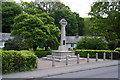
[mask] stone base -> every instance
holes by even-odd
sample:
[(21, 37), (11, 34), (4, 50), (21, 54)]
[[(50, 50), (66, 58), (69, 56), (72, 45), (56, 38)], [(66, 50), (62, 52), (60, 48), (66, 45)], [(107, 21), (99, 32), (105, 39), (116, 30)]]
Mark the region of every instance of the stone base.
[[(56, 57), (55, 58), (55, 61), (61, 62), (62, 61), (66, 61), (66, 57), (68, 54), (68, 60), (77, 60), (77, 56), (75, 56), (74, 51), (54, 51), (53, 50), (52, 55), (47, 55), (47, 57), (43, 57), (43, 59), (50, 60), (52, 60), (52, 56)], [(82, 59), (81, 57), (80, 59)]]

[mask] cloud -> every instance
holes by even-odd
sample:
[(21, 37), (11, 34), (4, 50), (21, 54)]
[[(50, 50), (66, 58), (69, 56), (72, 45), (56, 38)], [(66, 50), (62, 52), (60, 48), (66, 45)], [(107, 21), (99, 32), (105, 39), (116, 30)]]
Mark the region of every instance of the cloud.
[(61, 2), (62, 2), (68, 6), (69, 6), (72, 11), (75, 12), (79, 13), (81, 17), (88, 17), (88, 15), (86, 15), (90, 12), (91, 8), (91, 6), (90, 8), (91, 4), (95, 1), (93, 0), (61, 0)]

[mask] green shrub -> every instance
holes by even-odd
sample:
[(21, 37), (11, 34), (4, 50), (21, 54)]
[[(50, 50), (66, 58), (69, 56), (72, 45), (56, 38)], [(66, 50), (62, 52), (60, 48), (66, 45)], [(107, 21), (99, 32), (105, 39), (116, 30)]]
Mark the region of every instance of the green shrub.
[(75, 48), (80, 49), (87, 49), (100, 50), (109, 49), (107, 47), (107, 43), (100, 38), (86, 38), (86, 37), (82, 39), (77, 43), (77, 47)]
[(42, 50), (38, 51), (34, 51), (35, 55), (39, 58), (46, 57), (44, 56), (51, 55), (52, 51), (47, 51)]
[(37, 62), (37, 58), (36, 55), (33, 55), (35, 54), (29, 51), (17, 51), (11, 50), (9, 51), (2, 51), (2, 71), (3, 73), (16, 72), (23, 71), (34, 70), (36, 67)]
[(7, 50), (28, 50), (29, 48), (28, 44), (26, 43), (21, 39), (13, 38), (15, 39), (10, 39), (5, 42), (5, 47), (2, 49)]
[(114, 50), (117, 46), (118, 42), (116, 41), (112, 41), (108, 42), (108, 47), (110, 50)]
[(106, 58), (109, 59), (110, 59), (111, 55), (110, 53), (112, 52), (113, 54), (113, 58), (115, 59), (119, 59), (120, 54), (119, 53), (118, 51), (110, 50), (75, 50), (75, 54), (78, 55), (76, 54), (80, 54), (81, 57), (85, 57), (86, 59), (88, 52), (90, 54), (90, 58), (95, 58), (96, 57), (96, 53), (98, 53), (98, 57), (101, 58), (103, 58), (103, 54), (105, 51), (106, 55)]

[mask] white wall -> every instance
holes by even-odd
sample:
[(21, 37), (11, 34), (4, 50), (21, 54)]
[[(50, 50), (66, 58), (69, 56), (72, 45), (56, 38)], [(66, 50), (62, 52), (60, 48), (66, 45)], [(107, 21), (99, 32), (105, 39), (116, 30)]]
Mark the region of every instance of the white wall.
[(76, 48), (76, 44), (73, 45), (73, 48), (70, 43), (68, 44), (66, 44), (66, 45), (68, 49), (72, 49)]
[(5, 42), (0, 41), (0, 48), (3, 48), (5, 43)]

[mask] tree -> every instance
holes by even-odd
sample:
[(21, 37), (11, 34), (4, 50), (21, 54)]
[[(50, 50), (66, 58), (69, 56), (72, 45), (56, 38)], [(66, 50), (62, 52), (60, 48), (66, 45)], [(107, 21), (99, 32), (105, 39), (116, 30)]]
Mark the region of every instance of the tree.
[(81, 17), (80, 17), (78, 13), (75, 12), (73, 13), (76, 18), (77, 22), (78, 27), (77, 25), (78, 28), (78, 33), (77, 31), (78, 35), (83, 36), (84, 32), (83, 27), (84, 29), (84, 19)]
[(84, 18), (84, 29), (83, 27), (84, 32), (84, 36), (92, 36), (92, 33), (90, 29), (91, 24), (90, 23), (90, 19), (92, 18)]
[[(101, 35), (106, 37), (107, 41), (111, 43), (112, 41), (112, 47), (113, 45), (113, 41), (114, 43), (115, 41), (114, 46), (119, 46), (118, 47), (120, 46), (120, 34), (119, 30), (120, 32), (120, 26), (119, 28), (120, 24), (120, 2), (97, 2), (93, 3), (93, 4), (91, 8), (91, 12), (89, 12), (89, 16), (90, 15), (92, 16), (91, 21), (92, 24), (91, 29), (93, 31), (93, 35)], [(119, 44), (115, 45), (116, 43), (117, 41), (118, 43)]]
[(29, 14), (35, 15), (33, 14), (38, 14), (42, 13), (42, 10), (34, 4), (36, 3), (34, 2), (23, 2), (22, 0), (21, 5), (22, 8), (23, 6), (23, 11)]
[[(54, 1), (39, 0), (35, 0), (35, 2), (29, 2), (31, 3), (26, 2), (22, 2), (22, 7), (23, 7), (25, 12), (29, 14), (36, 14), (36, 13), (37, 12), (37, 14), (43, 13), (46, 13), (51, 14), (49, 15), (55, 19), (55, 25), (59, 27), (60, 28), (61, 28), (59, 24), (59, 22), (62, 18), (66, 18), (66, 20), (67, 20), (69, 24), (68, 24), (66, 29), (67, 35), (76, 35), (77, 32), (79, 35), (83, 35), (83, 26), (84, 28), (83, 20), (84, 22), (83, 18), (80, 17), (79, 14), (75, 13), (72, 12), (69, 7), (65, 5), (59, 1), (53, 2)], [(30, 9), (31, 11), (28, 10)], [(49, 21), (51, 20), (46, 20)], [(37, 11), (39, 11), (38, 13)], [(31, 10), (32, 9), (34, 10)]]
[[(12, 35), (22, 38), (27, 44), (30, 44), (28, 45), (34, 49), (32, 50), (36, 50), (38, 46), (43, 46), (43, 44), (46, 48), (47, 46), (46, 50), (48, 50), (48, 45), (49, 47), (53, 47), (57, 45), (58, 44), (59, 44), (58, 42), (59, 30), (54, 24), (52, 21), (53, 19), (53, 21), (55, 20), (51, 17), (50, 17), (45, 13), (40, 14), (32, 15), (26, 13), (22, 13), (24, 14), (21, 14), (15, 17), (14, 22), (14, 28), (12, 32)], [(50, 20), (49, 22), (45, 20)]]
[(20, 37), (34, 49), (32, 50), (36, 50), (38, 45), (42, 45), (40, 44), (44, 43), (46, 37), (47, 38), (48, 37), (44, 31), (42, 31), (43, 25), (44, 23), (41, 21), (42, 20), (37, 17), (33, 15), (29, 15), (29, 14), (24, 13), (22, 14), (21, 14), (15, 17), (14, 22), (14, 26), (13, 30), (11, 34), (18, 37), (19, 36)]
[(42, 30), (46, 32), (46, 35), (48, 35), (48, 39), (47, 37), (44, 43), (45, 50), (48, 50), (48, 47), (52, 47), (50, 48), (54, 49), (59, 45), (59, 41), (58, 41), (60, 33), (60, 31), (58, 27), (54, 24), (54, 20), (55, 22), (54, 18), (50, 17), (47, 13), (44, 13), (40, 14), (35, 15), (40, 18), (42, 18), (40, 19), (44, 22), (44, 26), (42, 26), (46, 29)]
[(67, 20), (68, 24), (66, 27), (66, 34), (67, 36), (76, 35), (77, 32), (78, 34), (78, 26), (76, 17), (74, 15), (71, 10), (62, 9), (54, 11), (54, 13), (50, 15), (55, 19), (55, 24), (60, 27), (58, 28), (62, 28), (61, 27), (59, 23), (59, 21), (63, 18), (65, 18)]
[(35, 4), (38, 8), (42, 10), (42, 12), (50, 13), (54, 13), (55, 10), (63, 9), (67, 9), (65, 10), (69, 9), (70, 9), (70, 8), (62, 3), (58, 0), (52, 0), (54, 1), (50, 0), (35, 0)]
[(16, 16), (21, 13), (22, 13), (22, 7), (20, 7), (17, 3), (13, 2), (2, 2), (2, 32), (6, 33), (10, 33), (13, 28), (13, 26), (11, 26), (15, 23), (13, 21), (15, 16)]

